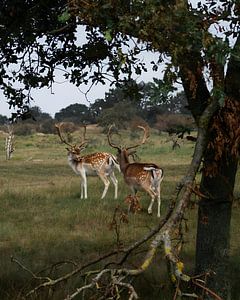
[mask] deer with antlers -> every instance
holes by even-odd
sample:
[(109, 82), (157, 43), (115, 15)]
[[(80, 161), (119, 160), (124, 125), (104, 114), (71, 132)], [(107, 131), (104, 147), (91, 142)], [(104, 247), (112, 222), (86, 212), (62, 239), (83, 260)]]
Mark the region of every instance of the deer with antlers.
[(143, 190), (147, 192), (150, 196), (151, 200), (150, 204), (148, 208), (148, 213), (152, 215), (152, 207), (155, 200), (157, 197), (158, 205), (157, 212), (157, 216), (160, 217), (160, 208), (161, 204), (160, 191), (160, 185), (163, 178), (163, 171), (160, 167), (155, 164), (151, 163), (140, 163), (136, 162), (130, 163), (129, 156), (136, 152), (134, 151), (128, 151), (135, 148), (136, 148), (145, 143), (149, 135), (145, 127), (137, 126), (144, 131), (144, 134), (141, 142), (136, 145), (128, 147), (119, 146), (115, 144), (111, 141), (111, 132), (112, 126), (110, 126), (107, 136), (109, 145), (113, 148), (118, 149), (117, 158), (120, 165), (120, 168), (123, 175), (126, 183), (130, 188), (134, 196), (138, 190)]
[(61, 130), (63, 123), (58, 123), (60, 124), (55, 124), (57, 131), (61, 141), (69, 147), (67, 147), (68, 155), (68, 162), (71, 167), (75, 173), (81, 177), (81, 199), (83, 198), (87, 199), (87, 176), (99, 176), (103, 182), (105, 186), (101, 197), (102, 200), (104, 198), (108, 190), (110, 183), (108, 177), (110, 177), (115, 189), (114, 198), (117, 199), (118, 187), (118, 181), (115, 176), (114, 169), (117, 168), (120, 173), (120, 168), (118, 163), (116, 159), (112, 154), (104, 152), (98, 152), (90, 154), (84, 156), (80, 154), (86, 146), (88, 142), (85, 137), (86, 131), (86, 125), (84, 128), (83, 141), (78, 145), (73, 145), (67, 142), (63, 137)]

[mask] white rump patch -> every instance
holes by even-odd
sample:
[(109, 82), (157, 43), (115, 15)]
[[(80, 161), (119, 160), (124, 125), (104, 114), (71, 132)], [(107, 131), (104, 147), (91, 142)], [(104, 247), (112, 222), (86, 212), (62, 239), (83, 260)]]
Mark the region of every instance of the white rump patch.
[(153, 167), (144, 167), (144, 170), (149, 171), (153, 172), (152, 173), (153, 179), (155, 180), (159, 180), (163, 177), (163, 173), (162, 169), (157, 169)]
[(152, 171), (157, 169), (153, 167), (152, 167), (144, 167), (144, 170), (148, 171)]

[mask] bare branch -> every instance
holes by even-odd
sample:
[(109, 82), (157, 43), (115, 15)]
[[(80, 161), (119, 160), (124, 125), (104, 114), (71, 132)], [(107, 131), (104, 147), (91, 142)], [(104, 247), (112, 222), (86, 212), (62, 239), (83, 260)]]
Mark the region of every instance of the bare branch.
[(205, 291), (217, 300), (224, 300), (220, 297), (214, 292), (208, 288), (201, 284), (200, 284), (198, 280), (193, 280), (193, 283), (197, 286), (204, 290)]

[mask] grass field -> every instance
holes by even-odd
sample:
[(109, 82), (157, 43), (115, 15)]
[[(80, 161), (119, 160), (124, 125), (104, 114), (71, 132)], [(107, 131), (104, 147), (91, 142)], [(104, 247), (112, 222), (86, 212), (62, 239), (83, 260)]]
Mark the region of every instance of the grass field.
[[(112, 249), (116, 241), (114, 232), (109, 229), (115, 207), (119, 205), (124, 209), (128, 208), (123, 200), (130, 192), (123, 182), (121, 175), (116, 171), (119, 182), (119, 196), (117, 201), (113, 199), (114, 190), (111, 184), (105, 200), (99, 199), (103, 190), (103, 185), (99, 178), (94, 177), (88, 178), (88, 200), (80, 200), (80, 181), (67, 164), (65, 146), (59, 142), (58, 137), (53, 135), (36, 135), (24, 137), (16, 137), (14, 155), (10, 161), (5, 161), (4, 144), (4, 134), (0, 133), (0, 253), (0, 300), (16, 299), (21, 289), (27, 290), (31, 277), (29, 273), (23, 270), (15, 263), (11, 262), (11, 257), (17, 258), (21, 263), (34, 272), (38, 272), (59, 261), (82, 263)], [(160, 136), (153, 132), (146, 144), (139, 149), (138, 154), (142, 161), (158, 163), (164, 170), (165, 177), (162, 186), (162, 216), (166, 210), (170, 197), (176, 184), (184, 174), (187, 169), (193, 150), (193, 144), (189, 142), (181, 143), (181, 148), (173, 151), (171, 142), (165, 134)], [(156, 214), (156, 206), (154, 206), (153, 215), (149, 216), (146, 211), (149, 201), (148, 195), (141, 194), (141, 203), (143, 208), (140, 213), (129, 215), (129, 223), (122, 226), (120, 236), (122, 243), (127, 245), (149, 231), (158, 221)], [(159, 260), (138, 282), (140, 299), (170, 299), (168, 295), (164, 262), (159, 255)], [(231, 255), (233, 300), (240, 300), (240, 294), (237, 287), (240, 277), (240, 258), (239, 251), (240, 241), (239, 226), (240, 208), (236, 203), (233, 210), (232, 229)], [(187, 212), (189, 230), (186, 234), (186, 243), (182, 254), (187, 268), (191, 272), (194, 262), (194, 249), (196, 230), (196, 208)], [(114, 153), (107, 143), (106, 136), (100, 133), (99, 129), (95, 129), (87, 133), (92, 140), (85, 153), (97, 151), (106, 151)], [(57, 292), (49, 298), (41, 295), (42, 299), (63, 299), (63, 294)], [(70, 262), (56, 270), (56, 275), (73, 266)], [(239, 171), (234, 194), (239, 198), (240, 190)], [(77, 284), (77, 279), (73, 279), (64, 290)], [(126, 144), (130, 143), (129, 134), (125, 133), (124, 140)], [(77, 140), (77, 134), (73, 137)]]

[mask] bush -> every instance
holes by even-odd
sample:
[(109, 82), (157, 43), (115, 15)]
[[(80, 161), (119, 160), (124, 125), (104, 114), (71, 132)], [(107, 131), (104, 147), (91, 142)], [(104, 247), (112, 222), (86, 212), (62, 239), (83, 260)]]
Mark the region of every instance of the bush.
[(21, 135), (23, 136), (30, 135), (37, 132), (37, 129), (36, 124), (24, 123), (25, 122), (21, 122), (17, 123), (14, 127), (14, 134), (17, 135)]
[(159, 132), (164, 131), (169, 133), (169, 135), (174, 134), (183, 134), (186, 132), (190, 133), (194, 128), (195, 127), (194, 123), (193, 118), (188, 115), (178, 114), (164, 114), (162, 115), (158, 115), (157, 117), (157, 121), (154, 126)]
[(107, 133), (109, 125), (114, 124), (119, 129), (124, 129), (128, 128), (129, 121), (133, 119), (136, 115), (136, 109), (129, 103), (125, 101), (124, 101), (120, 103), (116, 103), (112, 108), (103, 109), (97, 119), (98, 123), (102, 128), (103, 126), (103, 132)]
[(49, 120), (46, 120), (41, 123), (40, 124), (37, 129), (37, 131), (45, 134), (52, 134), (56, 133), (55, 125), (55, 121), (51, 119), (47, 119)]

